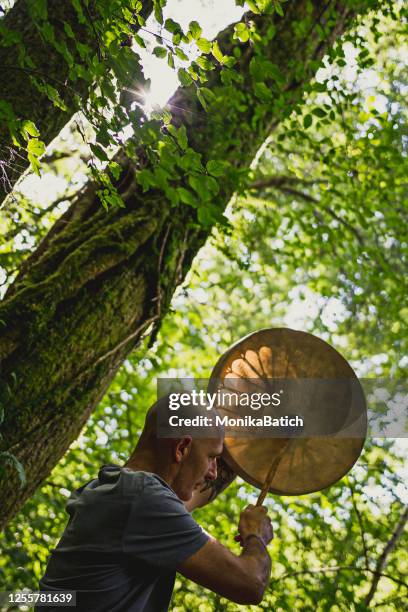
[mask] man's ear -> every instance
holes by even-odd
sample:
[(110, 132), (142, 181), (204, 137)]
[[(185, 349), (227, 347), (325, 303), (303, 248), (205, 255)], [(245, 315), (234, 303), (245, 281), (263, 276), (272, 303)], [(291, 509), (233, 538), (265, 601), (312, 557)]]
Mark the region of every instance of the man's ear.
[(180, 463), (185, 460), (188, 456), (191, 450), (192, 444), (192, 436), (185, 436), (175, 441), (174, 450), (174, 458), (176, 463)]

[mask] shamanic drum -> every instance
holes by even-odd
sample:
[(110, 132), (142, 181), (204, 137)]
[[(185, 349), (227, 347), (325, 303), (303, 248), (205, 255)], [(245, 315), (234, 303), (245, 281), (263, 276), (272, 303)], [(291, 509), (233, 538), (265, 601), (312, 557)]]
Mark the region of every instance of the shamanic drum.
[[(364, 394), (355, 373), (349, 364), (332, 346), (311, 334), (290, 329), (279, 328), (261, 330), (247, 336), (236, 343), (219, 359), (211, 375), (208, 391), (214, 393), (232, 389), (239, 394), (256, 390), (272, 393), (283, 386), (284, 379), (291, 386), (292, 392), (289, 399), (281, 409), (287, 414), (297, 414), (301, 408), (305, 424), (301, 435), (283, 434), (288, 437), (248, 436), (227, 429), (224, 443), (226, 459), (235, 472), (246, 481), (262, 490), (261, 502), (268, 491), (283, 495), (300, 495), (324, 489), (341, 479), (351, 468), (357, 460), (363, 448), (367, 429), (367, 423)], [(239, 405), (225, 407), (219, 405), (217, 409), (219, 414), (237, 415), (240, 411)], [(297, 381), (300, 393), (295, 393)]]

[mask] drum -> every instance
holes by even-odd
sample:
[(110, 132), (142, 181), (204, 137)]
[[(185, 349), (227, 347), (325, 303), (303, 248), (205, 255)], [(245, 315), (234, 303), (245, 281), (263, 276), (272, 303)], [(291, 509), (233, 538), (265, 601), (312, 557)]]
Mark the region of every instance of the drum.
[[(219, 359), (211, 374), (208, 391), (222, 397), (227, 393), (236, 397), (235, 403), (218, 402), (218, 413), (229, 417), (243, 415), (242, 398), (256, 392), (268, 394), (276, 399), (285, 392), (285, 399), (272, 410), (276, 418), (285, 415), (302, 415), (303, 427), (297, 431), (281, 429), (279, 435), (271, 435), (263, 428), (255, 433), (241, 427), (227, 427), (224, 446), (226, 460), (240, 477), (263, 491), (262, 501), (267, 492), (283, 495), (300, 495), (324, 489), (341, 479), (353, 467), (363, 448), (367, 429), (366, 406), (363, 391), (355, 373), (346, 360), (328, 343), (311, 334), (286, 328), (260, 330), (238, 341)], [(258, 409), (255, 416), (261, 417), (264, 411)]]

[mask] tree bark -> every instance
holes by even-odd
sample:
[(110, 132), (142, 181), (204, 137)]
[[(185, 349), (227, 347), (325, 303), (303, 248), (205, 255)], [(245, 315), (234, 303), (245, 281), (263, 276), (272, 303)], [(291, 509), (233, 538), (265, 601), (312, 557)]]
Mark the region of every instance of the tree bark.
[[(95, 195), (96, 187), (90, 183), (29, 259), (0, 308), (0, 357), (2, 364), (0, 399), (5, 411), (0, 450), (12, 452), (23, 465), (27, 476), (27, 485), (20, 490), (17, 473), (11, 467), (4, 470), (0, 483), (1, 526), (5, 525), (48, 474), (80, 431), (128, 353), (135, 348), (143, 334), (150, 334), (165, 312), (175, 289), (185, 276), (195, 255), (209, 234), (197, 222), (195, 209), (185, 205), (172, 207), (160, 191), (141, 192), (134, 179), (135, 166), (120, 153), (118, 159), (124, 169), (119, 189), (124, 196), (127, 207), (104, 212)], [(177, 122), (186, 124), (189, 143), (204, 159), (223, 159), (239, 170), (247, 168), (265, 138), (281, 118), (266, 107), (260, 116), (258, 106), (251, 103), (252, 87), (249, 65), (255, 51), (250, 44), (245, 44), (237, 69), (244, 78), (233, 93), (242, 97), (242, 108), (227, 114), (225, 106), (206, 114), (198, 103), (194, 87), (179, 89), (171, 101)], [(319, 1), (303, 0), (286, 4), (285, 16), (251, 16), (257, 23), (262, 35), (274, 22), (276, 33), (264, 55), (276, 64), (285, 77), (288, 111), (299, 97), (316, 69), (316, 63), (350, 22), (353, 12), (347, 3), (328, 1), (323, 8)], [(234, 191), (234, 183), (225, 181), (214, 203), (223, 211)], [(216, 95), (222, 88), (219, 71), (213, 71), (208, 85)], [(218, 37), (224, 54), (231, 46), (231, 27)], [(311, 27), (300, 35), (298, 24), (308, 14)]]
[[(35, 6), (35, 0), (18, 0), (1, 22), (7, 31), (0, 43), (0, 102), (8, 104), (18, 120), (32, 120), (40, 132), (40, 139), (48, 145), (78, 109), (77, 100), (87, 98), (90, 84), (87, 80), (78, 78), (75, 83), (69, 77), (70, 67), (67, 61), (41, 33), (30, 7)], [(92, 20), (98, 17), (89, 13), (87, 23), (81, 23), (72, 1), (48, 0), (46, 4), (48, 13), (48, 21), (54, 32), (55, 40), (67, 47), (75, 64), (85, 66), (85, 59), (81, 57), (77, 47), (77, 43), (87, 44), (93, 54), (97, 54), (100, 42), (92, 26)], [(18, 149), (13, 142), (5, 120), (0, 120), (0, 204), (29, 165), (23, 150)], [(35, 85), (34, 79), (44, 84), (48, 84), (57, 90), (67, 110), (55, 105), (49, 97)], [(153, 0), (144, 0), (141, 15), (146, 18), (152, 11)], [(64, 28), (64, 23), (71, 27), (75, 40), (68, 36)], [(16, 39), (7, 39), (7, 32), (12, 32)], [(2, 113), (6, 116), (5, 108), (1, 108)]]

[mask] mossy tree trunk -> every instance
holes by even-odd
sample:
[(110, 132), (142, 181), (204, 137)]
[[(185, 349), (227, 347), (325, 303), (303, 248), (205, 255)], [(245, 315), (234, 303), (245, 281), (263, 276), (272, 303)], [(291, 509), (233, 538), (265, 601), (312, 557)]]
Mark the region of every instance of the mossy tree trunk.
[[(194, 257), (211, 229), (202, 229), (197, 222), (195, 209), (185, 205), (172, 207), (161, 192), (152, 190), (142, 193), (134, 179), (134, 164), (119, 153), (118, 160), (124, 168), (119, 187), (127, 206), (105, 212), (95, 195), (96, 187), (90, 183), (29, 259), (0, 308), (0, 357), (2, 365), (0, 400), (4, 409), (3, 436), (0, 449), (14, 454), (23, 465), (28, 483), (20, 490), (17, 472), (11, 466), (3, 472), (0, 489), (1, 524), (5, 525), (49, 473), (78, 434), (127, 355), (162, 317), (178, 284), (184, 279)], [(225, 105), (206, 114), (198, 104), (194, 87), (179, 89), (172, 101), (181, 114), (174, 119), (186, 125), (190, 145), (207, 160), (216, 158), (228, 161), (238, 170), (247, 168), (265, 138), (281, 118), (265, 105), (262, 115), (251, 101), (253, 88), (249, 68), (254, 48), (245, 44), (237, 69), (244, 78), (235, 93), (244, 101), (240, 109), (226, 115)], [(302, 0), (288, 4), (285, 17), (255, 16), (261, 31), (266, 33), (274, 21), (276, 34), (264, 52), (279, 68), (285, 79), (286, 103), (291, 108), (316, 70), (316, 63), (350, 22), (352, 10), (344, 3), (329, 0), (323, 8), (319, 1)], [(235, 190), (233, 184), (225, 182), (214, 202), (221, 211)], [(225, 53), (231, 44), (231, 29), (226, 29), (218, 38)], [(224, 87), (219, 81), (219, 73), (213, 71), (209, 85), (216, 94)], [(307, 14), (311, 27), (301, 33), (297, 26)]]
[[(86, 23), (81, 21), (72, 1), (50, 0), (41, 3), (34, 0), (18, 0), (1, 21), (0, 44), (0, 204), (29, 164), (23, 150), (16, 147), (7, 126), (8, 108), (13, 112), (16, 120), (32, 120), (40, 133), (40, 138), (46, 145), (51, 142), (87, 98), (92, 82), (86, 78), (77, 78), (75, 83), (70, 76), (71, 67), (63, 53), (57, 50), (56, 45), (71, 55), (73, 65), (85, 66), (85, 62), (100, 52), (100, 40), (92, 23), (98, 19), (90, 4)], [(153, 0), (144, 0), (141, 15), (146, 18), (152, 11)], [(52, 99), (51, 90), (47, 96), (47, 85), (57, 90), (63, 105), (57, 106)], [(50, 40), (46, 38), (40, 27), (47, 22)], [(85, 57), (81, 56), (81, 43), (90, 50)]]

